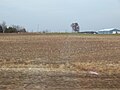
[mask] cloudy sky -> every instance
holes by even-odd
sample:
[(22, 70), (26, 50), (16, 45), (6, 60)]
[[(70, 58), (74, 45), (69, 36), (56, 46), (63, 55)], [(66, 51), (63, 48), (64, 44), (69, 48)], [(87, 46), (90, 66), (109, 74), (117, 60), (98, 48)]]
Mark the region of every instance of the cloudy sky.
[(81, 31), (88, 30), (97, 30), (107, 28), (116, 28), (120, 29), (120, 0), (0, 0), (0, 24), (3, 20), (4, 21), (8, 24), (6, 25), (13, 25), (13, 24), (22, 26), (27, 28), (28, 31), (41, 31), (45, 30), (54, 31), (71, 31), (71, 29), (70, 24), (73, 22), (78, 22), (81, 28)]

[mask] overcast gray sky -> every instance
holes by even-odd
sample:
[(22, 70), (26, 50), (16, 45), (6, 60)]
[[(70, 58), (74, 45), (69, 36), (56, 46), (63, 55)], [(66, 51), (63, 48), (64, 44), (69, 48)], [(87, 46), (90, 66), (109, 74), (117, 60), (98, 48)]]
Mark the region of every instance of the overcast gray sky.
[[(30, 31), (38, 31), (46, 30), (46, 29), (50, 31), (71, 31), (70, 24), (73, 22), (78, 22), (80, 26), (82, 31), (85, 30), (97, 30), (107, 28), (116, 28), (120, 29), (120, 0), (0, 0), (0, 22), (5, 21), (9, 25), (14, 25), (12, 24), (23, 26), (27, 28), (29, 32)], [(39, 24), (39, 29), (38, 27)]]

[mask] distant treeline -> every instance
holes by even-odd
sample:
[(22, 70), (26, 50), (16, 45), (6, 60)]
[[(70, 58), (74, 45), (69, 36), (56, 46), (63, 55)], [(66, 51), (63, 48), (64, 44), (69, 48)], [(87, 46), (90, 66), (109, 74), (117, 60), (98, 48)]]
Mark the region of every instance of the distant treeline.
[(26, 29), (25, 28), (18, 25), (7, 26), (5, 22), (2, 22), (0, 25), (0, 33), (13, 33), (26, 32)]

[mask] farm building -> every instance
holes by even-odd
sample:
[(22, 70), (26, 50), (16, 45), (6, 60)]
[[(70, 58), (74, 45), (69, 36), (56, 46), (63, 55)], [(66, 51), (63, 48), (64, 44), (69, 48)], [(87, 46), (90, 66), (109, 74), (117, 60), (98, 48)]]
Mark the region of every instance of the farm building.
[(113, 28), (109, 29), (103, 29), (98, 31), (98, 34), (120, 34), (120, 30)]
[(97, 34), (97, 32), (93, 31), (83, 31), (85, 32), (81, 32), (79, 33), (86, 34)]

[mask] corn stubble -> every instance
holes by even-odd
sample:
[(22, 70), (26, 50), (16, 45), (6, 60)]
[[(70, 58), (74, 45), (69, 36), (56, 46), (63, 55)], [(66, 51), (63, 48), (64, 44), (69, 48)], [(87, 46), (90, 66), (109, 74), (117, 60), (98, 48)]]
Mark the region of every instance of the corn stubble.
[[(80, 88), (120, 88), (120, 56), (120, 36), (107, 35), (103, 36), (99, 35), (92, 35), (94, 36), (84, 35), (81, 36), (77, 35), (41, 35), (37, 34), (37, 35), (32, 34), (30, 35), (15, 34), (13, 35), (1, 35), (0, 38), (0, 65), (1, 71), (0, 69), (0, 74), (3, 74), (0, 78), (2, 80), (5, 80), (5, 78), (3, 79), (4, 75), (5, 74), (7, 78), (7, 74), (12, 77), (13, 83), (15, 83), (14, 79), (19, 79), (17, 83), (17, 85), (21, 83), (21, 87), (18, 87), (21, 88), (29, 88), (29, 90), (32, 84), (34, 88), (30, 90), (36, 90), (41, 87), (44, 89), (42, 90), (48, 90), (46, 86), (47, 84), (50, 90), (54, 90), (56, 88), (61, 88), (64, 86), (65, 90), (68, 88), (72, 90), (75, 88), (77, 88), (74, 90), (78, 90)], [(43, 84), (41, 81), (41, 85), (39, 82), (33, 83), (29, 85), (27, 81), (24, 82), (23, 78), (27, 77), (30, 82), (29, 78), (33, 77), (37, 79), (37, 77), (41, 80), (38, 76), (43, 76), (46, 75), (46, 77), (42, 77), (51, 82), (54, 84), (45, 83), (45, 81), (43, 81), (44, 83), (43, 88), (42, 85)], [(5, 83), (4, 82), (8, 84), (9, 86), (8, 88), (17, 88), (15, 86), (11, 86), (6, 82), (4, 81), (3, 84)], [(50, 79), (53, 75), (56, 79)], [(2, 87), (2, 88), (6, 88), (4, 84)], [(16, 75), (12, 75), (12, 73), (16, 73)], [(46, 74), (41, 74), (41, 72)], [(56, 77), (58, 76), (56, 75), (60, 76), (62, 77)], [(61, 79), (64, 81), (60, 81)], [(20, 76), (22, 77), (17, 77)]]

